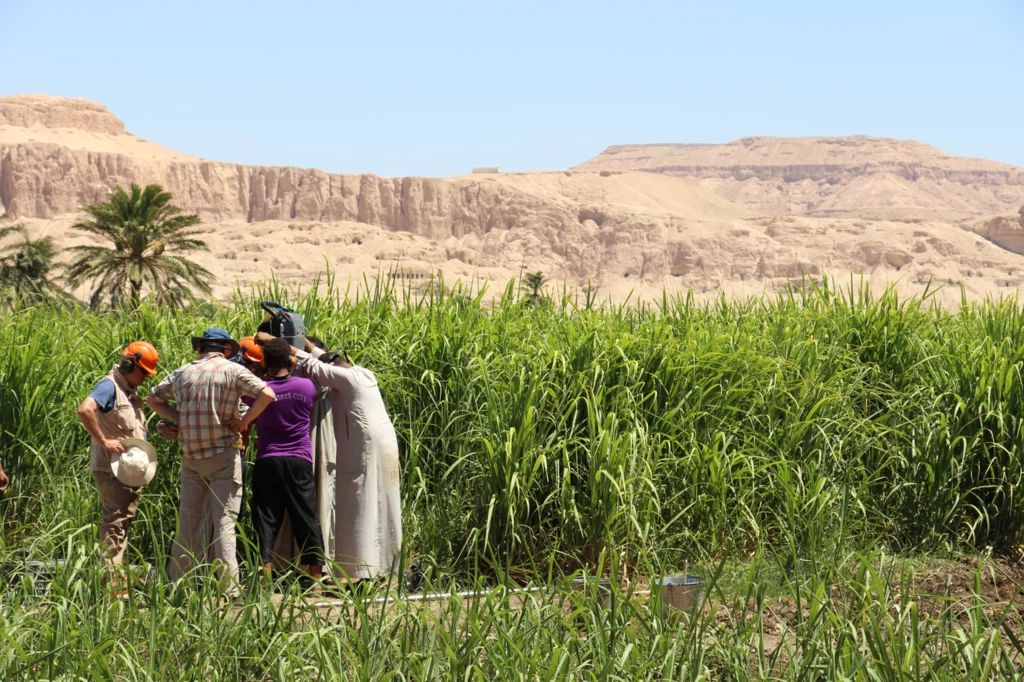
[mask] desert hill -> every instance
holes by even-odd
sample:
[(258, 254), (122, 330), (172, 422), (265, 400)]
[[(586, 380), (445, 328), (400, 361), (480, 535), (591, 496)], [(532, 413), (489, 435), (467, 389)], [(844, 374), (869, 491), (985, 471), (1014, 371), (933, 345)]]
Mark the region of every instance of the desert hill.
[(913, 141), (858, 136), (802, 138), (749, 137), (726, 144), (661, 144), (613, 146), (575, 168), (581, 171), (641, 171), (696, 179), (719, 196), (744, 205), (757, 214), (787, 215), (792, 214), (826, 217), (851, 216), (880, 219), (929, 217), (949, 220), (1015, 211), (1024, 201), (1024, 169), (987, 160), (950, 156), (933, 147)]
[[(895, 279), (904, 290), (919, 291), (930, 283), (962, 284), (972, 297), (1014, 291), (1024, 276), (1024, 244), (1013, 198), (1021, 191), (1020, 169), (984, 161), (952, 158), (924, 145), (873, 140), (866, 148), (835, 143), (842, 155), (827, 164), (829, 148), (819, 141), (787, 140), (739, 145), (746, 156), (734, 166), (748, 168), (760, 157), (765, 178), (779, 171), (778, 158), (794, 157), (790, 168), (819, 168), (839, 179), (766, 179), (728, 175), (717, 151), (692, 145), (695, 173), (667, 170), (688, 146), (615, 147), (575, 170), (430, 178), (335, 174), (315, 169), (243, 165), (209, 160), (170, 150), (135, 136), (104, 106), (84, 100), (35, 95), (0, 97), (0, 204), (34, 232), (52, 235), (60, 246), (89, 243), (92, 237), (70, 230), (78, 206), (98, 201), (115, 185), (159, 183), (174, 194), (177, 205), (202, 215), (209, 251), (196, 259), (219, 275), (217, 293), (274, 274), (286, 282), (307, 283), (329, 264), (344, 281), (395, 269), (416, 284), (437, 271), (450, 278), (488, 280), (499, 287), (523, 270), (541, 270), (552, 280), (579, 286), (591, 280), (613, 299), (686, 291), (746, 295), (784, 286), (788, 278), (804, 275), (862, 273), (878, 288)], [(798, 187), (821, 206), (853, 203), (849, 188), (888, 184), (900, 161), (912, 157), (919, 167), (945, 168), (942, 178), (920, 175), (913, 192), (864, 194), (866, 203), (842, 209), (813, 208), (811, 199), (796, 201)]]

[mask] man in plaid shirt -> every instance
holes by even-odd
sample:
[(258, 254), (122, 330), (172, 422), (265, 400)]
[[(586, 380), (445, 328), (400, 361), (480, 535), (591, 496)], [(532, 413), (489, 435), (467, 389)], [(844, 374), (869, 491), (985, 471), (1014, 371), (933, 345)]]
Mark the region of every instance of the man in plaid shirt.
[[(150, 409), (165, 418), (178, 423), (178, 438), (182, 453), (181, 486), (178, 533), (172, 552), (171, 579), (178, 580), (190, 570), (192, 557), (206, 557), (206, 549), (201, 530), (205, 521), (213, 530), (213, 559), (222, 562), (233, 579), (228, 588), (229, 596), (238, 595), (238, 567), (236, 553), (235, 520), (240, 512), (242, 488), (241, 435), (275, 398), (272, 389), (242, 366), (227, 359), (236, 355), (240, 345), (222, 328), (208, 328), (201, 337), (193, 337), (193, 347), (200, 357), (176, 370), (151, 390), (147, 402)], [(242, 418), (239, 413), (241, 397), (252, 397), (255, 401)], [(176, 408), (167, 403), (174, 400)]]

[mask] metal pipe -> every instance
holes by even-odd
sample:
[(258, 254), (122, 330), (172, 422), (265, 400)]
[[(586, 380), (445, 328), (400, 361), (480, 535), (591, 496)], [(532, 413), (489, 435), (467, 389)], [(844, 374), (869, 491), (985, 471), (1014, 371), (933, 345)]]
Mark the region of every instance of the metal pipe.
[[(466, 598), (492, 594), (492, 591), (464, 591), (455, 593), (435, 593), (411, 595), (407, 597), (380, 597), (367, 601), (371, 604), (383, 604), (396, 602), (403, 599), (410, 602), (421, 601), (438, 600), (454, 596)], [(318, 608), (351, 604), (355, 601), (351, 597), (344, 599), (316, 602), (311, 605)], [(541, 592), (545, 588), (535, 587), (507, 591), (508, 594), (521, 594)]]

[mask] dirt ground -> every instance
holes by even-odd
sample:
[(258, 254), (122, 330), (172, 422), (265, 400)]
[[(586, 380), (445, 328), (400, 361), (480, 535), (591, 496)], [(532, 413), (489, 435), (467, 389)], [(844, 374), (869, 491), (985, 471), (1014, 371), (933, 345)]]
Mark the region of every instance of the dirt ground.
[[(952, 606), (962, 620), (967, 618), (966, 608), (981, 604), (988, 615), (1002, 612), (1015, 614), (1019, 617), (1006, 620), (1018, 631), (1024, 619), (1024, 563), (1002, 559), (961, 558), (954, 560), (940, 560), (914, 561), (897, 559), (894, 563), (872, 567), (881, 583), (886, 585), (884, 593), (888, 601), (898, 604), (903, 590), (908, 589), (908, 599), (916, 602), (922, 613), (936, 617), (941, 608)], [(789, 629), (799, 622), (796, 601), (789, 597), (767, 598), (765, 606), (766, 626), (779, 632)], [(703, 608), (713, 608), (717, 622), (725, 624), (741, 615), (748, 618), (756, 613), (756, 604), (750, 602), (744, 607), (739, 600), (722, 599), (712, 595)], [(303, 603), (325, 612), (332, 611), (337, 618), (352, 606), (349, 598), (325, 593), (303, 597)], [(853, 594), (849, 584), (833, 586), (831, 596), (834, 605), (863, 603), (866, 598), (878, 599), (878, 594)], [(448, 595), (425, 596), (420, 593), (407, 602), (412, 610), (427, 609), (440, 614)], [(651, 596), (647, 581), (639, 581), (622, 589), (632, 588), (631, 595), (634, 600), (646, 600)], [(510, 594), (508, 604), (512, 608), (521, 608), (524, 602), (537, 597), (537, 592), (524, 595)], [(913, 569), (913, 585), (904, 586), (902, 577)], [(571, 599), (565, 598), (563, 606), (569, 613), (575, 607)], [(274, 594), (273, 602), (278, 605), (285, 596)], [(802, 609), (804, 619), (810, 612), (805, 603)], [(490, 593), (482, 592), (476, 599), (487, 599)], [(376, 611), (382, 606), (378, 603), (370, 607)], [(473, 595), (463, 595), (466, 600), (473, 600)], [(396, 599), (392, 592), (390, 604)]]

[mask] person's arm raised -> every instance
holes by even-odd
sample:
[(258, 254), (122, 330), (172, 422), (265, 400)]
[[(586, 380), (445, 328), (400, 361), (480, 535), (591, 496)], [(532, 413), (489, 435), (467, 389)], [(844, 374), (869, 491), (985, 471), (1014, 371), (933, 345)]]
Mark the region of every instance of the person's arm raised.
[(319, 359), (325, 352), (315, 348), (312, 352), (300, 352), (296, 354), (297, 360), (297, 374), (310, 379), (318, 386), (327, 387), (343, 391), (351, 390), (356, 379), (351, 366), (342, 366), (323, 362)]
[(253, 404), (248, 410), (243, 418), (233, 425), (234, 430), (240, 434), (248, 431), (250, 426), (259, 416), (276, 398), (274, 391), (269, 386), (265, 386), (255, 400)]
[[(266, 332), (258, 332), (254, 338), (256, 344), (261, 346), (272, 340), (276, 337)], [(317, 347), (306, 337), (304, 344), (304, 350), (308, 353)], [(295, 356), (298, 350), (294, 346), (290, 346), (290, 351), (293, 356)]]

